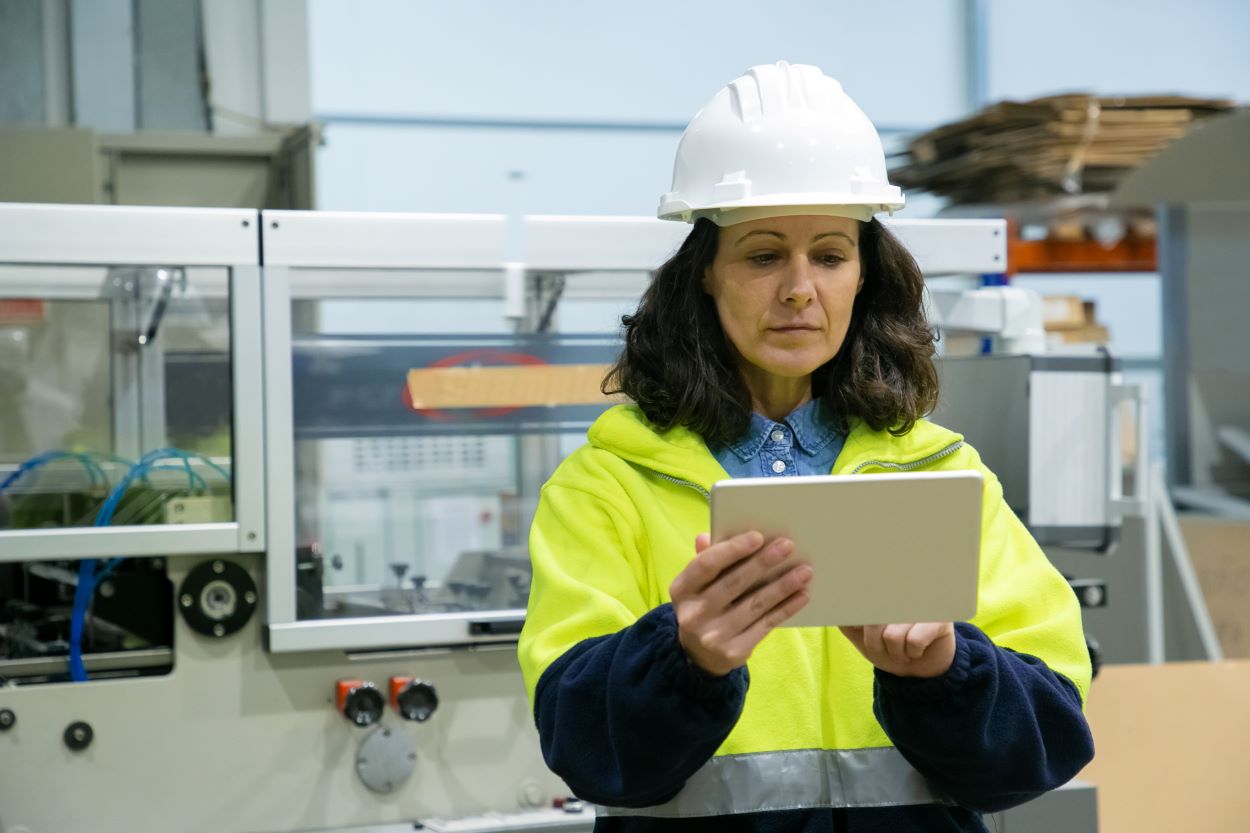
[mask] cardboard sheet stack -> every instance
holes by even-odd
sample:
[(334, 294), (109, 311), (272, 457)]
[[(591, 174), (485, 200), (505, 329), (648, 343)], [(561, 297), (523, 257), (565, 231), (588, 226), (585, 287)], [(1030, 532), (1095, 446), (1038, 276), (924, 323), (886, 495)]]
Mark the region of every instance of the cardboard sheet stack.
[(1071, 94), (1041, 98), (1026, 102), (1004, 102), (990, 106), (972, 117), (931, 130), (913, 139), (890, 175), (891, 181), (904, 187), (924, 190), (948, 197), (953, 204), (999, 203), (1045, 199), (1061, 195), (1086, 194), (1112, 190), (1124, 175), (1187, 131), (1197, 120), (1231, 109), (1230, 101), (1169, 96), (1111, 97)]

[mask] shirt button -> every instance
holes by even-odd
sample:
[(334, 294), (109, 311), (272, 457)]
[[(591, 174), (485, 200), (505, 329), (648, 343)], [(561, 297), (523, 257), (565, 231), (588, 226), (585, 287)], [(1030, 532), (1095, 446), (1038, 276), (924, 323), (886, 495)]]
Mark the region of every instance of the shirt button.
[(771, 467), (774, 472), (779, 474), (786, 470), (786, 463), (781, 460), (777, 460), (773, 462)]
[(785, 436), (784, 432), (778, 429), (771, 432), (771, 439), (775, 442), (780, 442), (784, 440)]

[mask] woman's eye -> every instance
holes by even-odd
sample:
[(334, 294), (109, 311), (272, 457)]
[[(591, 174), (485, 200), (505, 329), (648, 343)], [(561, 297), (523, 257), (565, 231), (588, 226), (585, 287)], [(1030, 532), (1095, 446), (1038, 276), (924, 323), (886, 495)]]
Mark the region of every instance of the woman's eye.
[(819, 256), (818, 260), (821, 264), (833, 267), (845, 262), (845, 258), (837, 254), (826, 254)]
[(749, 256), (749, 260), (754, 263), (761, 266), (770, 265), (776, 262), (777, 256), (773, 253), (762, 253)]

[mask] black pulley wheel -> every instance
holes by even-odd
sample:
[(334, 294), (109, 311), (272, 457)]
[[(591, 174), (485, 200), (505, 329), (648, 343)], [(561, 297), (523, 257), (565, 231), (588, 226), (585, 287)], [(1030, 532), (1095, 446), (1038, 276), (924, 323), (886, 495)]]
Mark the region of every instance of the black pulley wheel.
[(233, 634), (246, 625), (257, 608), (258, 595), (255, 583), (247, 571), (237, 564), (221, 559), (215, 559), (198, 565), (189, 572), (179, 589), (176, 606), (192, 629), (204, 635), (219, 638)]

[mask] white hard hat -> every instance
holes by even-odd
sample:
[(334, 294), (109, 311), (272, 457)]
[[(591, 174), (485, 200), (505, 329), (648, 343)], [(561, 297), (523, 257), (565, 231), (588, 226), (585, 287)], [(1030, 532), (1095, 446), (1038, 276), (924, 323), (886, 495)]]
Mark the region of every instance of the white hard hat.
[(902, 191), (888, 182), (883, 147), (873, 125), (837, 82), (812, 65), (792, 65), (782, 62), (754, 67), (722, 89), (693, 117), (683, 134), (677, 150), (671, 191), (662, 196), (657, 214), (662, 219), (690, 222), (703, 215), (722, 225), (787, 214), (829, 214), (867, 221), (877, 212), (898, 210), (905, 204)]

